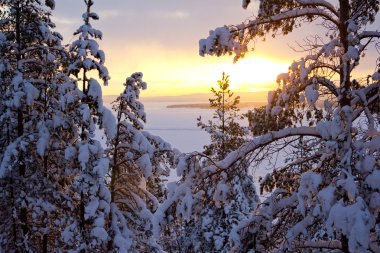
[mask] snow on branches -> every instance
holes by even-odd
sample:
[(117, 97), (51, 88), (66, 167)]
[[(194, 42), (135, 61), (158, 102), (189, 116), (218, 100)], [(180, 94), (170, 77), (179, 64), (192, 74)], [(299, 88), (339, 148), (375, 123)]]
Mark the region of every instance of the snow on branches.
[[(123, 247), (131, 251), (138, 251), (161, 252), (161, 247), (153, 236), (152, 227), (153, 214), (157, 209), (160, 203), (165, 197), (165, 187), (163, 183), (164, 178), (169, 175), (169, 170), (171, 166), (172, 154), (171, 146), (160, 138), (149, 133), (143, 130), (146, 117), (143, 104), (139, 101), (141, 89), (146, 89), (147, 85), (142, 79), (142, 73), (135, 73), (126, 79), (124, 92), (118, 97), (114, 103), (113, 109), (117, 115), (116, 133), (113, 138), (108, 138), (108, 145), (107, 154), (111, 161), (110, 168), (110, 188), (112, 200), (112, 207), (110, 216), (115, 224), (111, 227), (110, 234), (112, 238), (111, 241), (122, 253), (121, 248), (118, 244), (122, 243)], [(119, 231), (125, 231), (121, 234)]]
[[(378, 31), (367, 31), (367, 24), (372, 23), (379, 9), (379, 3), (343, 0), (338, 3), (322, 0), (291, 0), (287, 1), (261, 0), (257, 17), (238, 25), (224, 26), (211, 31), (208, 37), (200, 41), (200, 54), (220, 55), (235, 53), (235, 61), (244, 56), (251, 41), (264, 36), (280, 32), (285, 35), (291, 32), (304, 22), (321, 24), (326, 29), (325, 36), (315, 36), (315, 40), (308, 40), (301, 48), (309, 54), (290, 65), (288, 72), (278, 76), (278, 89), (268, 94), (268, 105), (264, 108), (258, 108), (249, 113), (251, 131), (258, 136), (216, 164), (217, 169), (223, 171), (247, 156), (254, 157), (253, 164), (257, 165), (269, 161), (276, 155), (284, 156), (284, 164), (275, 165), (274, 170), (261, 180), (261, 190), (270, 194), (258, 207), (254, 214), (236, 230), (244, 244), (244, 250), (252, 249), (260, 251), (278, 251), (287, 250), (296, 251), (306, 248), (335, 248), (347, 252), (377, 251), (380, 247), (379, 242), (377, 188), (374, 184), (379, 170), (379, 150), (377, 145), (379, 136), (379, 82), (376, 73), (370, 73), (363, 79), (353, 79), (353, 72), (359, 64), (365, 50), (380, 38)], [(247, 8), (251, 1), (243, 1), (243, 7)], [(264, 232), (257, 228), (265, 228)]]

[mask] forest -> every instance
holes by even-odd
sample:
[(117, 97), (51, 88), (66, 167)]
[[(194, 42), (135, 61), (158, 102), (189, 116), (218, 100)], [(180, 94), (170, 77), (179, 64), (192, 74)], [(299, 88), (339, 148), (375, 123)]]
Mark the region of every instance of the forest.
[[(240, 97), (231, 92), (228, 73), (223, 73), (209, 101), (214, 112), (212, 120), (205, 121), (200, 116), (195, 124), (210, 135), (211, 141), (202, 151), (182, 153), (160, 137), (145, 130), (146, 116), (139, 92), (148, 88), (141, 72), (133, 73), (126, 78), (123, 90), (114, 102), (111, 110), (103, 104), (102, 85), (108, 85), (110, 78), (105, 61), (106, 54), (98, 44), (104, 34), (93, 26), (102, 19), (96, 12), (96, 0), (78, 0), (77, 8), (83, 8), (82, 22), (74, 32), (74, 38), (67, 46), (51, 18), (56, 0), (0, 0), (0, 253), (47, 252), (261, 252), (342, 252), (347, 253), (380, 252), (380, 30), (372, 25), (378, 17), (380, 2), (373, 0), (259, 0), (258, 13), (236, 25), (230, 24), (215, 28), (199, 42), (199, 55), (219, 57), (233, 54), (235, 63), (268, 37), (281, 40), (304, 25), (318, 25), (314, 38), (307, 37), (299, 46), (304, 56), (291, 62), (287, 73), (278, 73), (276, 89), (268, 93), (267, 105), (254, 108), (244, 115), (239, 112)], [(372, 72), (358, 77), (357, 70), (369, 50), (377, 53)], [(280, 158), (282, 162), (256, 183), (251, 175), (253, 170)], [(106, 140), (106, 147), (100, 144), (97, 132), (101, 132)], [(242, 0), (242, 8), (248, 8), (254, 2)], [(177, 177), (175, 182), (167, 180), (173, 171)], [(240, 125), (242, 119), (249, 121), (249, 127)]]

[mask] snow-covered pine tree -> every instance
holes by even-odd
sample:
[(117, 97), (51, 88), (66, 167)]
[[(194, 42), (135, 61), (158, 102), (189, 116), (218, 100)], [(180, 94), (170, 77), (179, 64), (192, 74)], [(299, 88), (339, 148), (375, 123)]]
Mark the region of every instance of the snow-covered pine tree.
[(1, 155), (0, 180), (2, 188), (1, 203), (0, 249), (8, 252), (19, 251), (50, 252), (59, 250), (60, 244), (60, 229), (61, 205), (65, 202), (64, 187), (63, 183), (65, 179), (64, 166), (56, 161), (63, 161), (66, 143), (74, 139), (76, 134), (66, 117), (69, 112), (62, 108), (62, 103), (58, 101), (66, 93), (67, 89), (62, 88), (68, 77), (60, 72), (67, 58), (67, 53), (61, 45), (61, 36), (52, 30), (54, 26), (50, 19), (50, 10), (54, 8), (54, 1), (48, 1), (44, 4), (39, 1), (20, 1), (2, 1), (1, 44), (1, 88), (2, 106), (1, 117), (3, 124), (2, 133), (7, 137)]
[(147, 85), (142, 79), (142, 73), (134, 73), (126, 80), (124, 92), (115, 100), (113, 108), (117, 115), (117, 132), (115, 137), (109, 141), (108, 155), (110, 159), (110, 187), (112, 203), (110, 216), (111, 228), (110, 234), (112, 247), (120, 252), (125, 252), (129, 250), (133, 252), (162, 252), (161, 247), (153, 237), (152, 226), (153, 213), (165, 196), (165, 186), (162, 181), (164, 177), (169, 175), (172, 152), (170, 145), (165, 142), (160, 138), (143, 130), (146, 117), (143, 104), (139, 100), (141, 89), (146, 89)]
[(245, 134), (244, 127), (240, 126), (238, 120), (242, 120), (244, 117), (238, 114), (239, 110), (238, 105), (240, 102), (240, 96), (234, 96), (234, 93), (230, 89), (229, 76), (224, 73), (223, 72), (221, 80), (218, 80), (218, 89), (212, 88), (211, 90), (215, 98), (210, 98), (210, 107), (215, 110), (213, 116), (214, 121), (210, 120), (206, 123), (203, 122), (199, 116), (197, 126), (209, 133), (211, 138), (211, 143), (204, 147), (204, 153), (207, 155), (219, 160), (224, 158), (226, 154), (240, 147), (244, 142), (244, 136)]
[[(168, 183), (168, 197), (159, 207), (154, 216), (154, 232), (156, 236), (164, 237), (166, 241), (165, 250), (177, 252), (229, 252), (236, 249), (236, 245), (239, 240), (237, 233), (240, 223), (248, 219), (258, 200), (251, 176), (247, 175), (246, 166), (239, 166), (239, 163), (229, 169), (236, 171), (233, 173), (226, 169), (221, 171), (217, 168), (212, 166), (201, 154), (194, 153), (192, 154), (184, 154), (178, 157), (177, 166), (177, 175), (182, 178), (177, 182)], [(171, 239), (164, 236), (167, 234), (172, 235)]]
[[(247, 52), (251, 41), (269, 35), (287, 34), (305, 23), (309, 25), (319, 24), (325, 29), (322, 35), (315, 34), (316, 40), (307, 40), (302, 49), (309, 54), (291, 64), (289, 72), (278, 76), (279, 88), (268, 95), (268, 105), (265, 112), (258, 112), (276, 121), (287, 114), (294, 118), (266, 133), (260, 122), (252, 122), (252, 126), (263, 135), (257, 137), (226, 157), (214, 166), (223, 171), (248, 155), (256, 156), (257, 162), (273, 157), (272, 154), (284, 155), (289, 152), (293, 155), (262, 180), (262, 188), (271, 194), (259, 207), (251, 218), (251, 222), (242, 223), (240, 232), (242, 243), (239, 251), (255, 250), (262, 252), (302, 252), (306, 249), (319, 250), (336, 250), (340, 252), (378, 252), (380, 245), (379, 215), (380, 205), (379, 185), (380, 179), (379, 154), (379, 94), (380, 80), (378, 60), (374, 65), (375, 71), (360, 79), (356, 70), (366, 50), (379, 41), (380, 33), (376, 30), (371, 30), (371, 25), (375, 21), (379, 8), (379, 1), (340, 0), (336, 1), (314, 0), (262, 0), (259, 7), (258, 16), (239, 25), (221, 27), (211, 31), (209, 37), (200, 41), (200, 54), (221, 55), (235, 52), (237, 61)], [(243, 0), (243, 7), (247, 8), (251, 1)]]
[(252, 177), (249, 172), (249, 159), (243, 159), (223, 171), (219, 171), (218, 168), (209, 169), (215, 162), (224, 158), (226, 154), (240, 147), (246, 141), (245, 130), (237, 121), (244, 118), (238, 115), (239, 97), (235, 97), (229, 88), (229, 78), (223, 73), (222, 79), (218, 81), (219, 90), (212, 89), (215, 98), (210, 99), (211, 108), (215, 109), (214, 116), (215, 121), (209, 121), (207, 125), (198, 118), (198, 126), (210, 133), (211, 137), (211, 144), (206, 146), (204, 153), (185, 154), (178, 158), (177, 173), (181, 178), (178, 183), (170, 183), (168, 198), (157, 213), (157, 225), (164, 229), (163, 234), (171, 230), (173, 237), (170, 242), (171, 246), (170, 250), (182, 252), (229, 252), (235, 248), (236, 230), (239, 223), (247, 219), (258, 201)]
[(84, 0), (86, 7), (86, 12), (82, 15), (84, 24), (80, 26), (74, 34), (79, 37), (70, 44), (71, 63), (68, 67), (68, 73), (75, 76), (77, 84), (81, 86), (81, 91), (77, 119), (80, 134), (80, 138), (66, 149), (66, 162), (75, 177), (71, 195), (77, 201), (73, 203), (72, 213), (63, 232), (62, 238), (66, 245), (66, 250), (75, 250), (75, 252), (104, 252), (107, 247), (108, 235), (105, 224), (110, 208), (111, 195), (105, 183), (105, 176), (108, 170), (109, 163), (99, 142), (94, 138), (95, 123), (101, 124), (105, 129), (105, 134), (111, 137), (115, 134), (115, 128), (114, 119), (110, 111), (103, 106), (101, 86), (95, 78), (88, 78), (92, 69), (96, 71), (106, 85), (109, 79), (108, 70), (104, 65), (105, 57), (96, 40), (102, 38), (102, 32), (92, 27), (90, 21), (99, 19), (98, 15), (90, 10), (95, 1), (91, 0)]

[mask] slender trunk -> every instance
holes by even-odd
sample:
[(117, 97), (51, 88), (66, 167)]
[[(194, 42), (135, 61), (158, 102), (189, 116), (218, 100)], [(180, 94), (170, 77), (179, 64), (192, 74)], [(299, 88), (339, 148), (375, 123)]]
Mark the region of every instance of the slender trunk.
[(342, 252), (346, 253), (350, 253), (349, 248), (348, 238), (344, 235), (342, 235), (341, 243), (342, 247)]
[(222, 147), (222, 155), (221, 159), (224, 159), (226, 154), (225, 148), (226, 144), (225, 145), (226, 140), (225, 135), (225, 89), (222, 89), (222, 132), (223, 136)]
[(85, 96), (87, 95), (86, 84), (87, 79), (86, 75), (86, 71), (84, 68), (83, 72), (83, 76), (82, 85), (83, 92), (85, 95)]
[(119, 174), (119, 172), (117, 164), (118, 149), (117, 147), (119, 143), (120, 127), (120, 123), (118, 120), (117, 127), (117, 131), (115, 140), (114, 144), (113, 161), (112, 169), (111, 182), (110, 188), (111, 194), (111, 203), (115, 202), (114, 201), (115, 193), (115, 187), (117, 178)]
[[(12, 214), (12, 231), (14, 240), (13, 242), (14, 248), (17, 248), (17, 232), (16, 219)], [(12, 202), (11, 204), (14, 208), (15, 204), (14, 193), (13, 176), (13, 173), (11, 172), (10, 182), (11, 190), (11, 200)]]
[[(114, 143), (113, 162), (111, 169), (112, 169), (111, 174), (111, 182), (110, 186), (111, 196), (111, 204), (113, 204), (115, 200), (115, 191), (116, 181), (119, 175), (119, 169), (117, 165), (118, 155), (118, 147), (120, 135), (120, 124), (122, 115), (123, 105), (123, 101), (121, 101), (120, 104), (117, 119), (117, 131)], [(108, 250), (111, 251), (113, 247), (113, 238), (112, 236), (108, 242)], [(112, 222), (112, 209), (109, 214), (109, 222)]]
[[(85, 239), (84, 231), (85, 229), (85, 202), (84, 204), (85, 197), (83, 191), (81, 191), (80, 209), (80, 230), (82, 234), (83, 239)], [(83, 70), (83, 81), (82, 85), (84, 96), (85, 101), (82, 102), (86, 103), (87, 102), (86, 83), (86, 70)], [(82, 131), (81, 136), (82, 142), (83, 142), (87, 141), (86, 130), (86, 128), (84, 124), (82, 124)]]
[(45, 155), (43, 160), (44, 172), (45, 176), (47, 176), (48, 172), (48, 159), (47, 155)]
[[(48, 235), (46, 234), (44, 234), (42, 240), (42, 249), (43, 253), (48, 253)], [(44, 177), (47, 177), (48, 173), (48, 157), (46, 154), (43, 159), (43, 172)], [(48, 226), (46, 223), (45, 226)], [(48, 220), (47, 218), (46, 220)], [(46, 230), (46, 227), (45, 228)]]
[[(349, 44), (348, 39), (347, 22), (349, 18), (350, 9), (349, 0), (339, 0), (340, 8), (340, 25), (339, 29), (340, 33), (340, 42), (342, 43), (344, 50), (345, 54), (348, 50)], [(340, 62), (341, 66), (340, 67), (340, 86), (342, 93), (342, 97), (339, 102), (341, 107), (346, 105), (350, 105), (350, 99), (349, 95), (350, 87), (350, 63), (348, 62), (344, 63), (341, 58)]]
[[(19, 66), (19, 62), (20, 62), (22, 58), (21, 51), (22, 46), (21, 43), (22, 43), (21, 38), (21, 15), (22, 11), (20, 5), (16, 6), (16, 35), (17, 51), (16, 55), (17, 59), (17, 67), (18, 71), (22, 73), (22, 69), (18, 69), (22, 66)], [(18, 137), (19, 137), (23, 136), (24, 132), (24, 120), (22, 107), (17, 110), (17, 133)], [(21, 208), (20, 213), (20, 215), (21, 227), (24, 235), (28, 233), (27, 216), (27, 209), (25, 208)], [(20, 152), (19, 159), (19, 173), (21, 177), (24, 177), (26, 168), (25, 167), (24, 158), (22, 152)]]
[[(81, 191), (80, 209), (80, 222), (79, 220), (80, 234), (81, 232), (83, 242), (87, 245), (88, 244), (87, 237), (85, 231), (85, 210), (84, 195), (83, 191)], [(81, 249), (80, 253), (85, 253), (86, 251), (86, 249)]]
[[(86, 71), (87, 70), (83, 69), (83, 76), (82, 85), (82, 89), (84, 96), (83, 100), (81, 101), (85, 104), (88, 103), (87, 94), (86, 83), (87, 79), (86, 75)], [(85, 136), (86, 130), (85, 132), (86, 128), (84, 124), (82, 124), (82, 131), (81, 135), (82, 141), (86, 140), (87, 138), (86, 134)]]
[[(124, 108), (124, 102), (125, 101), (121, 100), (117, 117), (117, 131), (114, 144), (113, 164), (112, 170), (111, 189), (112, 189), (111, 194), (114, 194), (114, 189), (117, 177), (119, 173), (117, 164), (118, 156), (118, 145), (120, 141), (120, 128), (121, 124), (122, 112)], [(111, 201), (113, 202), (114, 200), (113, 195)]]
[(20, 218), (22, 223), (21, 226), (22, 230), (24, 235), (28, 233), (28, 227), (26, 222), (27, 220), (27, 210), (26, 208), (22, 208), (20, 214)]
[(43, 250), (43, 253), (48, 253), (48, 239), (47, 234), (44, 234), (43, 237), (43, 248), (42, 246)]
[[(350, 60), (346, 60), (344, 63), (341, 58), (340, 77), (340, 90), (341, 88), (340, 95), (339, 104), (342, 109), (345, 106), (350, 106), (352, 97), (351, 92), (352, 87), (350, 77), (351, 71)], [(349, 0), (339, 0), (340, 8), (340, 28), (339, 26), (340, 38), (341, 43), (344, 49), (344, 53), (347, 53), (350, 46), (348, 36), (348, 21), (350, 17), (350, 9), (351, 9)], [(343, 144), (343, 149), (346, 154), (345, 155), (351, 156), (352, 148), (351, 149), (352, 141), (352, 124), (351, 119), (344, 116), (344, 120), (346, 136), (345, 142)], [(345, 163), (342, 164), (349, 173), (352, 173), (352, 168), (351, 159), (345, 159)]]
[[(88, 245), (88, 240), (87, 235), (85, 232), (86, 221), (85, 218), (85, 195), (83, 191), (81, 191), (80, 196), (80, 227), (81, 234), (85, 244)], [(84, 97), (81, 103), (86, 104), (90, 107), (88, 97), (87, 98), (88, 92), (88, 84), (87, 75), (86, 77), (87, 72), (85, 68), (83, 68), (83, 73), (82, 88), (84, 96)], [(88, 142), (87, 138), (86, 127), (83, 123), (82, 126), (81, 141), (84, 142)], [(91, 1), (87, 0), (88, 1), (84, 0), (87, 6), (87, 13), (89, 14), (90, 13)], [(89, 15), (88, 14), (85, 23), (87, 25), (89, 25)], [(87, 251), (86, 249), (82, 249), (79, 253), (83, 253)], [(85, 39), (88, 39), (87, 35)]]
[(85, 207), (83, 199), (84, 201), (84, 194), (82, 190), (81, 194), (80, 211), (80, 229), (82, 233), (83, 233), (85, 225)]

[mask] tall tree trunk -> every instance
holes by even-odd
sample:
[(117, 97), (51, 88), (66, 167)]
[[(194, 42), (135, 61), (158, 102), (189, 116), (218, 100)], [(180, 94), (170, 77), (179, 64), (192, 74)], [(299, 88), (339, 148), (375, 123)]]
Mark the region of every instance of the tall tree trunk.
[(346, 253), (350, 253), (349, 249), (348, 238), (344, 235), (342, 235), (341, 243), (342, 247), (342, 252)]
[[(21, 51), (22, 46), (21, 35), (21, 16), (22, 12), (21, 7), (19, 2), (17, 7), (16, 5), (16, 32), (17, 54), (16, 53), (17, 60), (17, 68), (20, 68), (19, 63), (20, 62), (22, 58)], [(17, 133), (18, 137), (19, 137), (23, 136), (24, 132), (24, 120), (22, 107), (17, 110)], [(28, 233), (27, 216), (27, 209), (25, 208), (21, 208), (20, 213), (20, 215), (21, 227), (24, 235)], [(24, 158), (22, 152), (20, 152), (19, 159), (19, 173), (22, 178), (25, 177), (25, 167)], [(22, 69), (18, 69), (19, 70), (22, 74)]]
[[(344, 53), (347, 53), (349, 45), (348, 39), (347, 22), (349, 18), (350, 11), (350, 7), (349, 0), (339, 0), (340, 8), (339, 12), (340, 16), (340, 25), (339, 29), (340, 35), (340, 41), (342, 44), (344, 49)], [(350, 92), (350, 66), (349, 62), (344, 63), (341, 58), (340, 62), (341, 66), (340, 67), (340, 87), (342, 90), (342, 97), (339, 102), (341, 107), (346, 105), (350, 105), (349, 90)]]
[[(111, 173), (111, 181), (110, 185), (111, 199), (111, 204), (113, 204), (115, 200), (115, 191), (116, 181), (119, 175), (119, 169), (117, 165), (118, 151), (118, 147), (120, 135), (120, 123), (122, 115), (121, 111), (123, 110), (123, 101), (121, 101), (120, 104), (117, 119), (117, 131), (114, 143), (113, 161)], [(107, 246), (109, 251), (112, 251), (114, 241), (112, 236), (109, 241)], [(109, 216), (109, 222), (112, 223), (112, 211), (110, 211)]]
[(43, 253), (48, 253), (48, 238), (47, 234), (44, 234), (43, 237), (43, 248), (42, 246)]
[[(81, 191), (80, 211), (80, 229), (82, 236), (83, 240), (87, 241), (86, 240), (85, 231), (85, 204), (84, 199), (85, 197), (83, 191)], [(82, 87), (84, 95), (84, 99), (85, 99), (84, 103), (88, 102), (87, 101), (86, 81), (86, 70), (83, 70), (83, 79), (82, 83), (83, 87)], [(86, 141), (87, 141), (86, 128), (84, 124), (82, 124), (81, 142)], [(83, 249), (81, 252), (85, 252)]]

